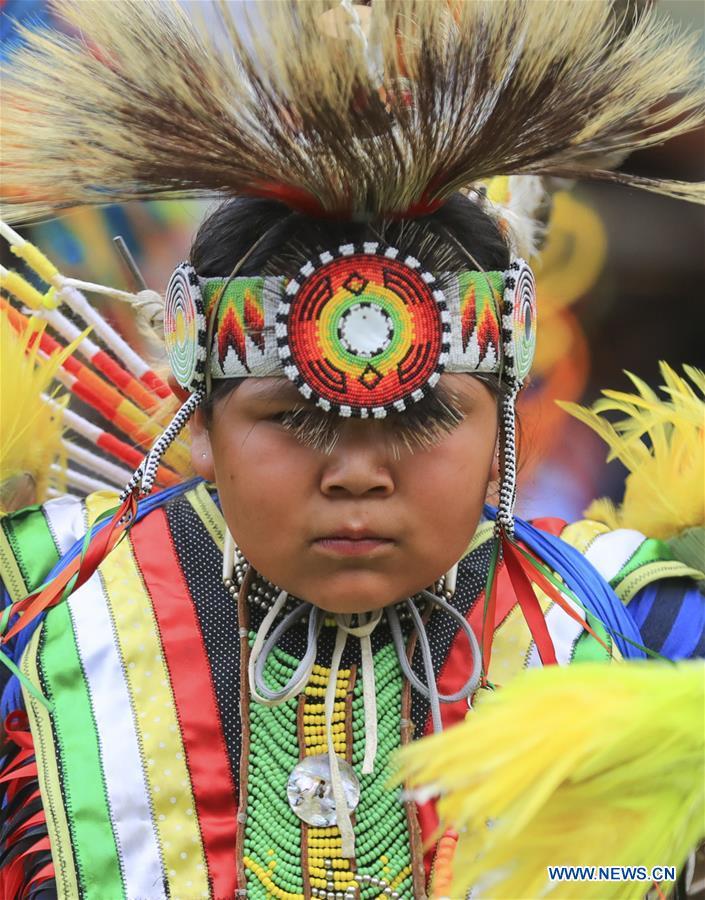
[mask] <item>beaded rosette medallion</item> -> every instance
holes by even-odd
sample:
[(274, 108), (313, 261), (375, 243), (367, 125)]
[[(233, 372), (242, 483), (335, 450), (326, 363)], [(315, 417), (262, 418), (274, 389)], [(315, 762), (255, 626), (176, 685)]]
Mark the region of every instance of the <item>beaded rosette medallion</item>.
[(416, 258), (377, 242), (341, 245), (306, 262), (292, 279), (281, 276), (218, 278), (199, 278), (187, 262), (177, 267), (167, 289), (164, 321), (167, 350), (172, 369), (180, 385), (194, 392), (203, 389), (207, 369), (212, 379), (283, 375), (295, 383), (303, 396), (321, 408), (345, 417), (382, 418), (391, 412), (401, 412), (430, 393), (444, 371), (498, 373), (519, 385), (529, 372), (536, 342), (536, 313), (534, 277), (524, 260), (514, 259), (507, 272), (433, 273)]

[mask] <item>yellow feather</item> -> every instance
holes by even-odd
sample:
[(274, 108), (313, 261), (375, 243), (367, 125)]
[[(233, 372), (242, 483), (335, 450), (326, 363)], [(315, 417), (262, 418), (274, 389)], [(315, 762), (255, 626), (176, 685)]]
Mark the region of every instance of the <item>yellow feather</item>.
[[(607, 444), (610, 450), (608, 460), (619, 459), (628, 469), (623, 500), (619, 508), (603, 499), (592, 504), (585, 513), (587, 517), (603, 522), (611, 528), (633, 528), (653, 538), (670, 539), (686, 529), (705, 525), (705, 374), (689, 365), (684, 367), (685, 379), (664, 362), (660, 362), (660, 370), (664, 382), (661, 389), (665, 397), (661, 397), (640, 379), (627, 372), (635, 388), (635, 393), (608, 391), (589, 409), (570, 403), (558, 403), (561, 407), (592, 428)], [(624, 417), (611, 423), (604, 415), (617, 412)]]
[[(46, 500), (51, 474), (50, 465), (59, 461), (60, 471), (66, 469), (61, 448), (61, 439), (63, 428), (60, 417), (41, 397), (49, 391), (58, 368), (73, 351), (84, 335), (60, 352), (44, 359), (39, 353), (37, 335), (44, 329), (44, 323), (33, 318), (23, 334), (18, 334), (11, 325), (4, 310), (0, 310), (0, 423), (2, 430), (0, 445), (0, 513), (5, 513), (29, 504)], [(59, 477), (53, 486), (60, 490), (65, 487)]]
[[(459, 897), (472, 885), (480, 888), (479, 896), (499, 898), (540, 897), (548, 889), (547, 865), (681, 866), (705, 833), (705, 663), (695, 661), (675, 664), (632, 662), (609, 666), (587, 663), (566, 668), (548, 667), (525, 672), (505, 688), (493, 694), (459, 726), (443, 734), (425, 739), (402, 751), (400, 776), (415, 790), (440, 792), (439, 811), (442, 825), (460, 832), (450, 896)], [(563, 898), (643, 898), (649, 885), (642, 882), (563, 882), (554, 894)]]

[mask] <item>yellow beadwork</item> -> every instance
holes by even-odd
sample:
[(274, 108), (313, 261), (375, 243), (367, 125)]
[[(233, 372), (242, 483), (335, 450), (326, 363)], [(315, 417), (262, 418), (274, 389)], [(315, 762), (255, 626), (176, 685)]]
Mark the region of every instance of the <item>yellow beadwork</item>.
[(412, 872), (412, 865), (408, 865), (404, 867), (392, 881), (390, 884), (390, 888), (393, 890), (397, 888)]
[(269, 871), (248, 856), (244, 856), (243, 861), (245, 867), (253, 872), (271, 895), (279, 900), (305, 900), (304, 895), (302, 894), (288, 892), (278, 887), (271, 878)]
[[(349, 860), (342, 857), (340, 832), (336, 826), (325, 828), (309, 827), (307, 844), (309, 881), (312, 888), (326, 888), (330, 881), (334, 882), (336, 892), (343, 892), (356, 884)], [(330, 669), (315, 665), (305, 692), (305, 703), (303, 713), (304, 754), (308, 756), (328, 753), (323, 701), (330, 676)], [(346, 699), (350, 685), (350, 669), (338, 671), (332, 721), (333, 746), (336, 754), (345, 760), (347, 753), (346, 718)]]
[[(317, 697), (323, 699), (325, 696), (325, 687), (319, 687), (310, 685), (305, 688), (304, 693), (307, 696)], [(340, 699), (344, 699), (346, 695), (346, 691), (345, 688), (337, 688), (335, 694), (336, 698)]]

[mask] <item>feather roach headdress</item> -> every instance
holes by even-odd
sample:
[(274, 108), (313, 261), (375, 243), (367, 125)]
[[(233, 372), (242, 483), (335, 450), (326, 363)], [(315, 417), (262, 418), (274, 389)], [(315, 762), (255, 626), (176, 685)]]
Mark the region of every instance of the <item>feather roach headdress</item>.
[(431, 210), (467, 184), (496, 175), (545, 174), (616, 181), (692, 200), (703, 199), (703, 186), (610, 172), (608, 162), (688, 131), (702, 121), (703, 101), (695, 36), (685, 36), (653, 10), (616, 15), (610, 0), (537, 3), (524, 0), (377, 0), (368, 7), (317, 0), (270, 2), (242, 26), (245, 4), (217, 4), (207, 22), (200, 7), (193, 18), (172, 0), (117, 0), (99, 5), (79, 0), (59, 0), (53, 4), (73, 35), (22, 30), (26, 46), (14, 55), (3, 77), (3, 191), (13, 220), (29, 220), (75, 205), (210, 192), (272, 197), (311, 214), (353, 218), (411, 214)]

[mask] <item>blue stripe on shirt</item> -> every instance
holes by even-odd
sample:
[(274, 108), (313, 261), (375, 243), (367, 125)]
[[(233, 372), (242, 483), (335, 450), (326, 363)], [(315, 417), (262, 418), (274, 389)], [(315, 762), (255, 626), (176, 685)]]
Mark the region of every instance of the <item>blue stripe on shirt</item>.
[(641, 631), (644, 645), (670, 659), (682, 659), (705, 656), (705, 596), (690, 578), (669, 578), (650, 584), (637, 593), (628, 606)]

